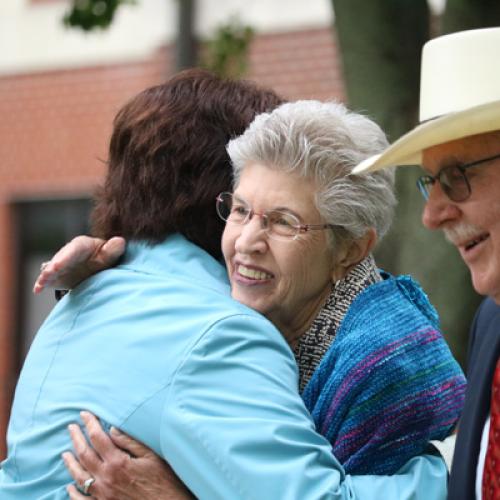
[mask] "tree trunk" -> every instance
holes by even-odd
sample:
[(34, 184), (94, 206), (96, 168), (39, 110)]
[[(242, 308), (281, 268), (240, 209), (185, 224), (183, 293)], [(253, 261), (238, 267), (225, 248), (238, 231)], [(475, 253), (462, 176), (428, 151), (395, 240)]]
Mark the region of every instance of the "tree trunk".
[[(366, 113), (379, 123), (393, 141), (416, 125), (419, 96), (421, 48), (429, 37), (430, 15), (426, 0), (333, 0), (336, 31), (343, 59), (343, 66), (349, 104), (352, 109)], [(399, 202), (393, 227), (375, 253), (380, 266), (395, 274), (405, 273), (413, 275), (422, 285), (440, 314), (443, 330), (454, 353), (462, 364), (465, 360), (466, 340), (469, 325), (479, 300), (472, 288), (468, 271), (454, 248), (445, 242), (441, 233), (427, 231), (420, 222), (423, 201), (415, 186), (416, 179), (421, 173), (418, 168), (406, 167), (397, 170), (396, 187)], [(449, 4), (473, 4), (477, 0), (448, 0)]]
[(498, 26), (500, 22), (500, 2), (497, 0), (447, 0), (446, 9), (441, 20), (441, 32), (444, 34), (464, 30)]
[(429, 37), (429, 13), (426, 0), (333, 0), (337, 36), (343, 57), (343, 66), (349, 103), (352, 108), (367, 112), (382, 126), (392, 141), (415, 124), (418, 103), (421, 47)]

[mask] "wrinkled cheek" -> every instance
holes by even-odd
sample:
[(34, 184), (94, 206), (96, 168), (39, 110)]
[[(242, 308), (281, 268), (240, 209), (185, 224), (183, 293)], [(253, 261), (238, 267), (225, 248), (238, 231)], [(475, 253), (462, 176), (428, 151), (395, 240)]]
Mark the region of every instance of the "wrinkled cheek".
[(500, 285), (500, 261), (495, 255), (495, 258), (484, 262), (480, 262), (476, 263), (470, 267), (471, 276), (474, 289), (481, 295), (492, 295), (493, 291)]
[(303, 283), (302, 281), (294, 280), (295, 281), (285, 280), (282, 278), (275, 288), (274, 293), (274, 302), (282, 308), (287, 308), (291, 302), (293, 302), (297, 292), (304, 293), (303, 291), (304, 287), (299, 285), (299, 283)]
[(493, 273), (493, 279), (494, 283), (492, 283), (492, 287), (500, 288), (500, 249), (496, 249), (495, 254), (495, 268), (492, 273)]

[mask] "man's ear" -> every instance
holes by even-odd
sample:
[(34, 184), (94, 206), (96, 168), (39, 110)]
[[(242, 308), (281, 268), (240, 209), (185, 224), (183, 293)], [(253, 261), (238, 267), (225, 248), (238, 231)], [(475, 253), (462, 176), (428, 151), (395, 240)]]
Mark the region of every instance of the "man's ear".
[(377, 235), (375, 229), (371, 228), (365, 233), (364, 236), (356, 240), (350, 241), (344, 244), (342, 249), (335, 252), (335, 263), (332, 270), (332, 281), (335, 282), (343, 278), (351, 269), (365, 258), (371, 251), (374, 247), (377, 241)]

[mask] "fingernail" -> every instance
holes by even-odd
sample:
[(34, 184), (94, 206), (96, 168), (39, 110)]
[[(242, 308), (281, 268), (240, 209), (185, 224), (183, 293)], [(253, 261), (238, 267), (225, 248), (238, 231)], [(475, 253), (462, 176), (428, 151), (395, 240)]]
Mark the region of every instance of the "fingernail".
[(83, 420), (88, 420), (90, 417), (90, 413), (86, 411), (82, 411), (81, 410), (80, 415)]
[(123, 434), (120, 430), (113, 426), (110, 429), (110, 433), (115, 436), (121, 436)]

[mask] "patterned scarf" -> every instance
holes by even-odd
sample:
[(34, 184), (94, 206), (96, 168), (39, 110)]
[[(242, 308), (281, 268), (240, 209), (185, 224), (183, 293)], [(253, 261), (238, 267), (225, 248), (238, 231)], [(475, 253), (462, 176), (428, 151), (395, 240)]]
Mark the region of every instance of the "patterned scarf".
[[(350, 276), (335, 286), (327, 312), (322, 312), (308, 334), (320, 339), (321, 347), (304, 356), (310, 343), (299, 346), (299, 361), (303, 375), (302, 385), (309, 380), (302, 395), (319, 432), (331, 442), (333, 452), (348, 474), (394, 474), (411, 458), (425, 452), (430, 440), (443, 440), (456, 425), (463, 403), (465, 388), (465, 378), (439, 331), (437, 314), (420, 287), (408, 276), (395, 277), (382, 273), (383, 280), (367, 285), (375, 277), (365, 262), (363, 278), (354, 279), (356, 286), (349, 287)], [(338, 314), (331, 308), (335, 303), (344, 305), (348, 312)], [(318, 365), (318, 360), (326, 347), (326, 353)]]
[(299, 370), (299, 386), (301, 393), (304, 389), (329, 348), (344, 317), (355, 298), (367, 287), (382, 280), (373, 257), (369, 255), (352, 269), (344, 278), (336, 282), (326, 303), (307, 332), (300, 338), (294, 350), (296, 360)]

